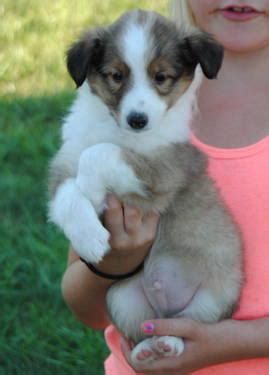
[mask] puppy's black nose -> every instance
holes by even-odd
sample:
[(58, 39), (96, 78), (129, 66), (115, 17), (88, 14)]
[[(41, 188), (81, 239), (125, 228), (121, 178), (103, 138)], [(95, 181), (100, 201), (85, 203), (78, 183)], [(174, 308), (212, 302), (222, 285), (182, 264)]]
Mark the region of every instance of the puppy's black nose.
[(147, 125), (148, 121), (148, 116), (144, 113), (135, 112), (131, 112), (127, 117), (127, 121), (130, 126), (134, 129), (135, 129), (139, 130), (144, 128)]

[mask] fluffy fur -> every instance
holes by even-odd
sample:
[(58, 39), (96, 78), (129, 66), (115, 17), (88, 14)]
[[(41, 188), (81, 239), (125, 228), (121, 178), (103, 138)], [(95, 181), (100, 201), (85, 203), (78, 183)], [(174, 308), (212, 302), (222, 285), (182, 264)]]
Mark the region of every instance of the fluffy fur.
[(62, 132), (63, 144), (51, 164), (50, 173), (50, 219), (62, 228), (79, 255), (90, 262), (98, 263), (109, 250), (109, 234), (100, 221), (99, 216), (104, 209), (106, 193), (113, 192), (125, 203), (140, 207), (144, 211), (155, 210), (161, 213), (158, 234), (143, 271), (130, 279), (115, 283), (108, 291), (107, 304), (111, 319), (118, 329), (138, 344), (133, 351), (133, 360), (139, 363), (137, 356), (146, 348), (152, 350), (152, 356), (143, 360), (153, 360), (157, 354), (163, 355), (159, 340), (168, 344), (172, 350), (164, 355), (179, 355), (185, 346), (180, 338), (144, 339), (139, 327), (142, 321), (158, 317), (177, 317), (186, 316), (206, 322), (212, 322), (231, 315), (239, 296), (241, 280), (241, 265), (240, 242), (236, 227), (220, 200), (213, 184), (206, 173), (206, 158), (196, 148), (189, 144), (189, 125), (195, 103), (195, 92), (199, 84), (199, 77), (193, 80), (195, 69), (199, 65), (208, 79), (215, 78), (221, 65), (223, 49), (206, 34), (196, 31), (178, 30), (172, 22), (152, 12), (134, 11), (125, 14), (116, 22), (107, 28), (92, 29), (70, 48), (67, 59), (68, 69), (78, 87), (78, 95), (64, 123)]

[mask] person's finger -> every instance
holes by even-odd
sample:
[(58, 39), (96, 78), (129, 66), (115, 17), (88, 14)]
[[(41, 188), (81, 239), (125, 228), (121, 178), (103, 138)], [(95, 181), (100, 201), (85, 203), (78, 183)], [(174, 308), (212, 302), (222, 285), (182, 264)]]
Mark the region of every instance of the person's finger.
[(113, 195), (108, 195), (106, 200), (107, 208), (104, 213), (103, 219), (106, 229), (110, 232), (112, 236), (116, 234), (120, 233), (124, 231), (124, 224), (123, 211), (122, 206), (119, 200)]
[(120, 336), (120, 344), (122, 344), (123, 345), (126, 352), (127, 354), (127, 352), (130, 353), (132, 349), (133, 342), (132, 341), (127, 339), (126, 337), (122, 336)]
[(139, 365), (139, 371), (141, 371), (137, 373), (148, 373), (152, 375), (154, 374), (167, 375), (172, 373), (176, 375), (183, 375), (183, 374), (180, 369), (181, 365), (181, 360), (180, 356), (178, 357), (166, 357), (158, 358), (148, 364), (143, 364)]
[(131, 360), (131, 349), (129, 344), (127, 340), (122, 336), (120, 338), (120, 344), (121, 350), (127, 362), (130, 364)]
[(157, 336), (177, 336), (190, 339), (196, 334), (199, 327), (199, 323), (191, 319), (185, 318), (180, 318), (176, 319), (158, 319), (144, 322), (141, 327), (142, 331), (146, 334)]
[(136, 234), (139, 230), (141, 226), (142, 220), (142, 214), (141, 210), (137, 208), (132, 206), (124, 205), (123, 210), (124, 208), (124, 227), (127, 234), (132, 235)]

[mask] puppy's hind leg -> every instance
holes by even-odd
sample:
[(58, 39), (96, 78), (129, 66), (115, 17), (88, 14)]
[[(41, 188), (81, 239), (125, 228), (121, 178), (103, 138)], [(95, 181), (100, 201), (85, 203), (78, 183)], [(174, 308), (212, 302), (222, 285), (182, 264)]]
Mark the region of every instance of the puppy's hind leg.
[(144, 293), (141, 281), (142, 276), (140, 272), (134, 277), (120, 281), (112, 285), (109, 289), (106, 298), (108, 312), (112, 321), (121, 332), (128, 338), (137, 343), (145, 338), (145, 336), (141, 329), (141, 323), (146, 320), (155, 318), (156, 315)]
[(157, 318), (157, 314), (153, 309), (144, 293), (141, 280), (141, 273), (135, 277), (119, 282), (113, 285), (109, 290), (107, 296), (107, 303), (108, 309), (111, 319), (116, 326), (127, 338), (131, 339), (137, 344), (132, 351), (131, 356), (133, 363), (138, 366), (142, 364), (149, 363), (160, 357), (169, 356), (176, 356), (182, 353), (184, 346), (182, 339), (168, 336), (162, 337), (156, 337), (146, 338), (142, 330), (141, 324), (145, 321)]
[(168, 336), (155, 336), (142, 341), (132, 350), (131, 356), (133, 363), (138, 364), (136, 365), (143, 364), (149, 364), (159, 358), (168, 357), (173, 357), (181, 355), (184, 349), (184, 344), (183, 339), (178, 337)]

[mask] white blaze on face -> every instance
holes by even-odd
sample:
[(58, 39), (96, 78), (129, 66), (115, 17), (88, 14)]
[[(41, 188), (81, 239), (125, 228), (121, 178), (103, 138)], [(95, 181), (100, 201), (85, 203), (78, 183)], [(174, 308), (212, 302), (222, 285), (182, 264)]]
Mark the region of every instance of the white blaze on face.
[(122, 47), (123, 59), (130, 69), (131, 81), (131, 85), (130, 87), (123, 96), (120, 108), (120, 126), (124, 128), (131, 128), (127, 121), (128, 116), (131, 113), (145, 114), (148, 118), (148, 122), (145, 129), (151, 129), (159, 125), (167, 109), (165, 101), (161, 99), (153, 87), (151, 86), (150, 79), (147, 72), (148, 65), (152, 59), (151, 54), (153, 41), (148, 30), (148, 25), (131, 23), (131, 24), (127, 26), (122, 39)]

